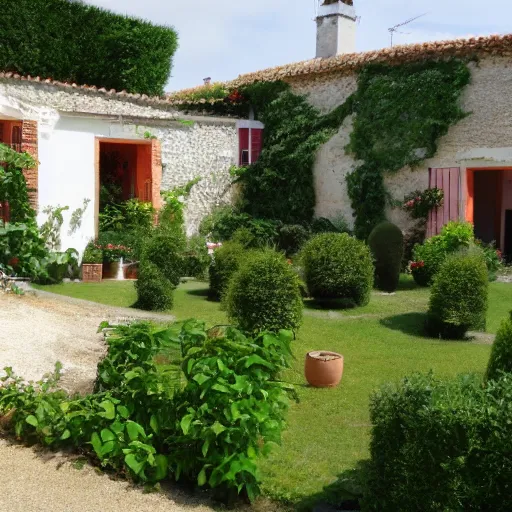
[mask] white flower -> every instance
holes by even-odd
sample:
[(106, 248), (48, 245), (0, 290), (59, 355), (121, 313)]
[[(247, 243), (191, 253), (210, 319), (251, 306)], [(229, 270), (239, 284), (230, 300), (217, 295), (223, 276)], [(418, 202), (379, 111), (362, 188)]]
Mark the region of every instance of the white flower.
[(185, 201), (185, 197), (183, 196), (179, 196), (178, 199), (179, 202), (184, 203)]

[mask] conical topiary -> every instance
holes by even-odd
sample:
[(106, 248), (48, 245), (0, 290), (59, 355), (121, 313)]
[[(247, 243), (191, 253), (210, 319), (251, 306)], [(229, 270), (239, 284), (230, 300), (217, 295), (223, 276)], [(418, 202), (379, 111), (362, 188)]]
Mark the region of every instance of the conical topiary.
[(487, 370), (487, 380), (495, 380), (500, 377), (500, 372), (512, 373), (512, 310), (509, 318), (503, 321), (497, 334), (492, 350)]
[(404, 249), (404, 238), (402, 232), (397, 226), (387, 221), (380, 223), (374, 228), (369, 237), (368, 242), (375, 261), (376, 286), (381, 290), (390, 293), (396, 291), (399, 283), (401, 265)]

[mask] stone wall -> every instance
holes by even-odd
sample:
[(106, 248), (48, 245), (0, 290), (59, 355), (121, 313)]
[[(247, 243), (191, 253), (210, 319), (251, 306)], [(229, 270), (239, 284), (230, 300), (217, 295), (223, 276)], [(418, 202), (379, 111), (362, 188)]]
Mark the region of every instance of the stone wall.
[[(471, 115), (450, 128), (449, 133), (439, 141), (437, 155), (425, 161), (415, 170), (404, 168), (394, 175), (386, 176), (386, 185), (394, 199), (401, 199), (412, 190), (428, 188), (428, 168), (482, 166), (482, 159), (477, 156), (485, 153), (490, 148), (510, 148), (512, 144), (512, 118), (510, 114), (512, 101), (512, 59), (507, 57), (487, 57), (470, 65), (472, 81), (462, 96), (462, 108)], [(357, 165), (353, 158), (345, 153), (344, 148), (348, 142), (352, 124), (351, 119), (347, 119), (337, 134), (318, 151), (314, 170), (317, 196), (316, 215), (332, 218), (342, 214), (349, 223), (354, 223), (347, 191), (346, 177)], [(324, 112), (328, 112), (345, 101), (357, 88), (356, 76), (319, 76), (314, 80), (297, 79), (289, 80), (295, 92), (308, 95), (310, 103)], [(401, 210), (394, 209), (388, 211), (389, 218), (403, 229), (408, 229), (411, 224), (407, 215)], [(502, 162), (494, 165), (506, 165)]]
[(231, 177), (229, 173), (230, 167), (236, 163), (238, 144), (236, 121), (210, 123), (206, 121), (195, 122), (193, 126), (181, 129), (167, 130), (160, 130), (159, 135), (162, 145), (162, 159), (163, 167), (162, 190), (169, 190), (187, 183), (200, 175), (203, 179), (194, 186), (187, 201), (186, 217), (187, 233), (191, 235), (197, 231), (201, 219), (210, 212), (217, 205), (231, 202)]

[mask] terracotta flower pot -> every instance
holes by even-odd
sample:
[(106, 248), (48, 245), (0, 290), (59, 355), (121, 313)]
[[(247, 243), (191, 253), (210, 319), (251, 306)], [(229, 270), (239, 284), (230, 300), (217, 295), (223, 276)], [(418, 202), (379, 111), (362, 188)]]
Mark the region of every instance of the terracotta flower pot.
[(101, 282), (102, 278), (102, 274), (103, 266), (102, 264), (85, 264), (85, 262), (82, 266), (82, 278), (83, 282)]
[(308, 382), (311, 386), (320, 388), (325, 387), (335, 387), (341, 382), (344, 366), (344, 360), (343, 356), (335, 352), (323, 351), (316, 351), (307, 353), (305, 365), (305, 375)]

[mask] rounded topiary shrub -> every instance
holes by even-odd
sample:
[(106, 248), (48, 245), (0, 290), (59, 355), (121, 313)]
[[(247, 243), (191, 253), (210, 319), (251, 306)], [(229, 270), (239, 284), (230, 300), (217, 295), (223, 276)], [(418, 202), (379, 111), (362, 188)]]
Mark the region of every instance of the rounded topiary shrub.
[(346, 234), (338, 234), (328, 233), (315, 236), (305, 246), (301, 254), (305, 282), (310, 296), (316, 299), (342, 299), (359, 306), (365, 305), (369, 302), (374, 280), (374, 268), (370, 251), (366, 244)]
[(149, 262), (142, 262), (139, 268), (138, 279), (135, 284), (137, 295), (137, 300), (136, 307), (140, 309), (151, 311), (163, 311), (171, 309), (173, 304), (173, 297), (174, 287), (170, 281), (166, 279), (156, 265)]
[(394, 292), (398, 287), (402, 260), (404, 249), (404, 238), (402, 232), (396, 225), (386, 221), (379, 224), (374, 228), (369, 237), (368, 243), (374, 258), (376, 282), (378, 288), (386, 292)]
[(480, 251), (470, 250), (449, 256), (443, 264), (434, 279), (431, 293), (427, 323), (427, 330), (432, 336), (450, 339), (463, 339), (469, 329), (485, 329), (488, 300), (488, 276), (486, 264)]
[(509, 318), (503, 321), (498, 331), (492, 350), (487, 370), (487, 380), (494, 380), (500, 378), (501, 372), (512, 373), (512, 311)]
[(247, 251), (241, 244), (232, 242), (226, 242), (214, 252), (213, 258), (210, 266), (209, 275), (210, 284), (209, 291), (209, 295), (211, 299), (219, 300), (222, 296), (232, 275), (238, 270), (241, 261), (245, 256)]
[(186, 239), (183, 233), (179, 230), (163, 228), (158, 228), (152, 236), (148, 240), (143, 250), (143, 258), (149, 262), (154, 264), (162, 273), (164, 277), (170, 281), (174, 286), (178, 285), (184, 273), (184, 253), (186, 246)]
[(280, 229), (278, 242), (279, 248), (285, 252), (288, 257), (297, 254), (310, 237), (310, 233), (303, 225), (285, 225)]
[(209, 254), (206, 239), (200, 235), (196, 235), (187, 240), (187, 247), (184, 256), (184, 261), (183, 274), (188, 277), (193, 277), (202, 280), (207, 279), (208, 269), (211, 262), (211, 258)]
[(228, 286), (224, 301), (230, 319), (238, 324), (241, 329), (249, 331), (260, 331), (264, 330), (277, 331), (281, 329), (287, 329), (296, 330), (301, 325), (303, 304), (299, 287), (299, 278), (283, 255), (269, 249), (263, 251), (251, 253), (233, 276)]

